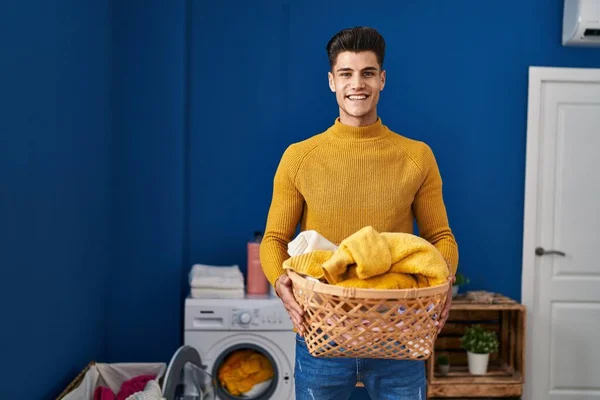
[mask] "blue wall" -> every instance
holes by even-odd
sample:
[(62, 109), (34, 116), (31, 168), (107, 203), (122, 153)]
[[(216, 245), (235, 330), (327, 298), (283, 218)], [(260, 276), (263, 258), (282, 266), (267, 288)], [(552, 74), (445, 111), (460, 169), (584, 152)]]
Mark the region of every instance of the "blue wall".
[(184, 164), (186, 80), (186, 2), (182, 0), (169, 2), (154, 0), (141, 3), (137, 1), (121, 1), (113, 3), (113, 88), (114, 196), (115, 208), (113, 238), (115, 243), (114, 262), (111, 268), (108, 305), (107, 346), (106, 360), (111, 361), (133, 360), (152, 361), (168, 361), (181, 342), (182, 309), (180, 280), (183, 262), (184, 240)]
[(111, 167), (110, 68), (110, 5), (108, 1), (84, 2), (31, 2), (2, 2), (0, 30), (0, 73), (1, 77), (0, 112), (0, 263), (2, 269), (0, 354), (1, 398), (53, 399), (88, 362), (103, 357), (105, 346), (107, 282), (110, 259)]

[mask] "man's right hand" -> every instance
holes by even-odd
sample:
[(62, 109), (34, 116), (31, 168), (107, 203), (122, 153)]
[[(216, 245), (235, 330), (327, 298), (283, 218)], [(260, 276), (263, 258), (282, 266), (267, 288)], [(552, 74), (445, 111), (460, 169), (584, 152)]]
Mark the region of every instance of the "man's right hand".
[(275, 289), (276, 293), (283, 303), (296, 329), (297, 333), (302, 337), (304, 333), (304, 327), (302, 323), (303, 319), (303, 310), (297, 302), (293, 294), (292, 287), (292, 282), (290, 277), (286, 275), (282, 275), (275, 281)]

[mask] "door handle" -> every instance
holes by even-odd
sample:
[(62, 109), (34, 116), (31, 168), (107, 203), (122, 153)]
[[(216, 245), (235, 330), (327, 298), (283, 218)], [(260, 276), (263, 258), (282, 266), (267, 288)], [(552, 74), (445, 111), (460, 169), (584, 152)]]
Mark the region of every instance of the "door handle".
[(539, 256), (557, 254), (555, 255), (565, 256), (567, 255), (563, 252), (558, 250), (546, 250), (542, 247), (537, 247), (535, 250), (535, 254)]

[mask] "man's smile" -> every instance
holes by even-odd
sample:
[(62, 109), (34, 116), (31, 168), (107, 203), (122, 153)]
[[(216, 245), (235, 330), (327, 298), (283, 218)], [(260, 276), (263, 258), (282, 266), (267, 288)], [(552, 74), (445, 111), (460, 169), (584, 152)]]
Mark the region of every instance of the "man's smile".
[(351, 95), (347, 96), (348, 99), (354, 101), (358, 101), (367, 99), (369, 96), (365, 94), (354, 94), (356, 95)]

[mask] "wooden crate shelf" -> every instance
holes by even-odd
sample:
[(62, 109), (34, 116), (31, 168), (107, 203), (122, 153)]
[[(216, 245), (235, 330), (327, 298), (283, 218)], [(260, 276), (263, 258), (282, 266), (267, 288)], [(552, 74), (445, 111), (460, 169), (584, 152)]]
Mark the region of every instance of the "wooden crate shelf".
[[(435, 398), (518, 397), (522, 395), (524, 379), (525, 308), (522, 304), (499, 294), (487, 294), (484, 301), (472, 297), (468, 293), (454, 297), (449, 317), (442, 331), (437, 338), (434, 351), (427, 363), (428, 398)], [(460, 338), (468, 327), (475, 324), (480, 324), (484, 327), (497, 333), (500, 343), (499, 351), (491, 355), (487, 374), (482, 376), (471, 375), (468, 371), (466, 351), (460, 348)], [(450, 372), (444, 376), (439, 373), (436, 360), (440, 353), (447, 355), (450, 361)]]

